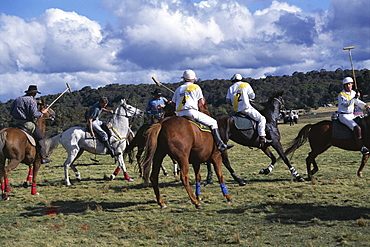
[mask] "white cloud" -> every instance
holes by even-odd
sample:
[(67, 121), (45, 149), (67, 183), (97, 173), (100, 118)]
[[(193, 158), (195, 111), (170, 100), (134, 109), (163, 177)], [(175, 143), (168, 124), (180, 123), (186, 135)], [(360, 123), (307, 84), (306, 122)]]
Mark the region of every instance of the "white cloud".
[(370, 48), (368, 40), (370, 15), (368, 11), (370, 2), (366, 0), (332, 0), (328, 11), (307, 12), (287, 1), (264, 1), (265, 8), (252, 12), (248, 8), (249, 0), (211, 0), (194, 3), (190, 1), (170, 0), (105, 0), (101, 3), (117, 17), (117, 23), (108, 27), (102, 27), (95, 21), (73, 12), (68, 12), (58, 9), (48, 9), (43, 14), (27, 21), (16, 16), (0, 15), (0, 51), (2, 55), (0, 62), (0, 101), (19, 96), (26, 90), (29, 84), (38, 84), (42, 93), (52, 94), (64, 91), (66, 81), (76, 90), (88, 85), (94, 88), (111, 83), (151, 83), (151, 75), (164, 82), (178, 82), (184, 69), (192, 68), (196, 71), (198, 78), (206, 79), (221, 78), (230, 78), (233, 73), (241, 73), (246, 77), (258, 78), (271, 74), (280, 75), (324, 69), (333, 71), (339, 67), (349, 68), (348, 54), (342, 51), (343, 46), (356, 46), (353, 55), (356, 68), (361, 69), (369, 66)]

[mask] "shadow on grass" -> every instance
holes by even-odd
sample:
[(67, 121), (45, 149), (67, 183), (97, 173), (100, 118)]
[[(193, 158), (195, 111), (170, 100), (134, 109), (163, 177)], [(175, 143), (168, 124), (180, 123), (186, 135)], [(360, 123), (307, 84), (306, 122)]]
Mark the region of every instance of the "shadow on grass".
[[(77, 201), (55, 201), (51, 203), (52, 207), (56, 208), (57, 212), (65, 215), (76, 214), (84, 214), (90, 210), (93, 211), (113, 211), (134, 206), (152, 204), (156, 202), (153, 200), (145, 202), (100, 202), (100, 203), (93, 201), (85, 202), (87, 201)], [(38, 206), (26, 207), (27, 212), (20, 214), (20, 216), (27, 217), (42, 216), (46, 214), (48, 209), (44, 204), (39, 204)]]
[(325, 206), (316, 205), (308, 203), (295, 203), (291, 204), (281, 203), (276, 203), (272, 204), (262, 204), (257, 206), (244, 208), (221, 210), (217, 213), (224, 214), (243, 214), (247, 211), (250, 211), (255, 214), (264, 213), (266, 220), (273, 222), (278, 222), (282, 224), (306, 224), (309, 222), (316, 223), (320, 221), (341, 221), (356, 220), (361, 218), (366, 219), (370, 219), (370, 208), (362, 207), (329, 205)]

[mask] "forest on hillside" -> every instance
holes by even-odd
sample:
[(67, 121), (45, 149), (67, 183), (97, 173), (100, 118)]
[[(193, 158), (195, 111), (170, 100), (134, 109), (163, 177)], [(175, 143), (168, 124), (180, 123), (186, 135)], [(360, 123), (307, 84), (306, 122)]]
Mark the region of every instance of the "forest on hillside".
[[(255, 102), (265, 102), (272, 94), (280, 91), (284, 91), (285, 109), (315, 109), (326, 104), (336, 104), (338, 92), (343, 89), (341, 82), (345, 76), (352, 76), (352, 70), (346, 70), (338, 69), (334, 71), (312, 71), (305, 73), (299, 72), (295, 72), (291, 75), (277, 76), (269, 76), (259, 79), (245, 78), (242, 80), (250, 83), (256, 94)], [(117, 106), (121, 99), (126, 99), (127, 103), (144, 110), (152, 92), (159, 87), (154, 83), (152, 84), (110, 84), (106, 86), (95, 89), (88, 86), (81, 89), (63, 95), (52, 107), (56, 114), (56, 118), (52, 121), (48, 121), (47, 130), (47, 135), (50, 136), (62, 132), (72, 126), (86, 126), (85, 119), (85, 113), (89, 106), (97, 102), (99, 98), (103, 96), (108, 97), (109, 101), (107, 108), (113, 109)], [(217, 79), (209, 80), (204, 80), (198, 79), (196, 83), (201, 87), (210, 109), (212, 115), (233, 113), (231, 106), (225, 103), (225, 98), (228, 88), (231, 84), (230, 80)], [(358, 88), (363, 96), (368, 95), (370, 90), (370, 71), (366, 69), (355, 71), (357, 84)], [(13, 100), (4, 103), (0, 103), (0, 129), (13, 125), (13, 119), (8, 110)], [(143, 118), (141, 119), (133, 119), (131, 122), (134, 132), (147, 120)], [(44, 101), (49, 104), (59, 96), (58, 95), (52, 95), (40, 96)], [(161, 83), (174, 91), (182, 82), (173, 83)], [(162, 86), (160, 88), (165, 97), (170, 100), (172, 97), (172, 93)], [(101, 119), (105, 120), (111, 116), (103, 112)]]

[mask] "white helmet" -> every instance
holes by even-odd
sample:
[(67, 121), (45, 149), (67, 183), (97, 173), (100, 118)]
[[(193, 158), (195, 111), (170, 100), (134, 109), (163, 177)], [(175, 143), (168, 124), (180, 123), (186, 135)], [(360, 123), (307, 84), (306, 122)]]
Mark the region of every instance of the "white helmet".
[(347, 77), (343, 79), (342, 84), (344, 85), (349, 83), (353, 83), (354, 82), (352, 78), (351, 77)]
[(241, 81), (243, 79), (241, 75), (239, 74), (234, 74), (231, 79), (231, 81)]
[(196, 75), (194, 71), (192, 70), (185, 70), (182, 77), (185, 81), (194, 81), (196, 79)]

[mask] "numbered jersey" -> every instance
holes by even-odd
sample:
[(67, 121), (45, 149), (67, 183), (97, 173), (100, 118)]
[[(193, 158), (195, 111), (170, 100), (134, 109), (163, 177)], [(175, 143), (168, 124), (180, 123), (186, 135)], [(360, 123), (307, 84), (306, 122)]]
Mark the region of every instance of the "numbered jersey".
[(193, 109), (198, 110), (198, 100), (202, 98), (203, 98), (203, 96), (201, 88), (196, 84), (194, 84), (190, 82), (187, 82), (177, 88), (172, 99), (172, 101), (176, 103), (176, 111), (179, 111)]
[(230, 100), (232, 103), (235, 112), (241, 111), (247, 109), (251, 107), (249, 100), (255, 98), (255, 94), (252, 88), (249, 84), (250, 83), (242, 82), (241, 81), (233, 84), (228, 90), (226, 98)]

